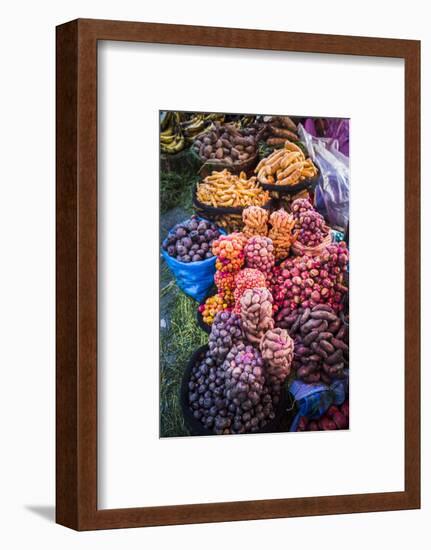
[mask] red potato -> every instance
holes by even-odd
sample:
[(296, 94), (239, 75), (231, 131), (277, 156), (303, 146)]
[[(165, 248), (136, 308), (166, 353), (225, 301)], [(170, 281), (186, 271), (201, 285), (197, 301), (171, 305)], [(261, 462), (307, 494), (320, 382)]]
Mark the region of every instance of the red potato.
[(333, 421), (338, 429), (346, 429), (348, 426), (348, 421), (345, 415), (340, 412), (336, 412), (333, 416)]
[(322, 431), (343, 430), (349, 428), (349, 403), (347, 399), (341, 406), (331, 405), (323, 416), (316, 420), (310, 420), (305, 416), (301, 417), (298, 424), (297, 431)]
[(337, 428), (336, 424), (330, 419), (326, 417), (324, 417), (320, 419), (318, 424), (321, 429), (325, 431), (330, 430), (336, 430)]

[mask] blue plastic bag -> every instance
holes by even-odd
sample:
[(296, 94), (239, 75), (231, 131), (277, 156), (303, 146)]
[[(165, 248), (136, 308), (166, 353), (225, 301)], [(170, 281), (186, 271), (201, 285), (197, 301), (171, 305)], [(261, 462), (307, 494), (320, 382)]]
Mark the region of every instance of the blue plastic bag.
[[(196, 262), (184, 263), (177, 260), (169, 255), (166, 251), (162, 250), (162, 255), (175, 278), (176, 282), (181, 290), (189, 296), (200, 302), (207, 296), (214, 284), (214, 280), (216, 257)], [(220, 234), (227, 234), (222, 229), (218, 228)]]
[(345, 379), (336, 380), (329, 386), (325, 384), (307, 384), (299, 380), (294, 380), (288, 389), (294, 398), (298, 408), (298, 412), (293, 420), (290, 429), (291, 432), (296, 432), (301, 417), (305, 416), (311, 420), (320, 418), (332, 405), (340, 405), (345, 401), (348, 396), (348, 383), (349, 379), (347, 375)]

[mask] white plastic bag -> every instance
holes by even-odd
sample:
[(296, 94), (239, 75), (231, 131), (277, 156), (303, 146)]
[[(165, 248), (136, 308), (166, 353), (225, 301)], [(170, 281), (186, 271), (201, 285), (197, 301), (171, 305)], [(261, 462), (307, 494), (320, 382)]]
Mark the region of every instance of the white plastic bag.
[(324, 216), (331, 226), (336, 226), (346, 229), (349, 219), (349, 189), (350, 179), (349, 158), (342, 154), (338, 149), (338, 140), (314, 137), (306, 131), (301, 124), (298, 127), (298, 132), (301, 140), (305, 145), (311, 158), (319, 168), (319, 179), (315, 191), (315, 197), (316, 207)]

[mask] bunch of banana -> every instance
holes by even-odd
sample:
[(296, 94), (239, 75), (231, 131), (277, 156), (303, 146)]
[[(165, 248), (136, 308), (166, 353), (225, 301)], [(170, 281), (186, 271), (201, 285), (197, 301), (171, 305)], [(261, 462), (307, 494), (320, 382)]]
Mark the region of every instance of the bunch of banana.
[(163, 153), (173, 154), (183, 150), (186, 145), (194, 141), (197, 136), (202, 134), (209, 130), (215, 120), (223, 121), (225, 115), (214, 113), (194, 113), (170, 111), (162, 112), (160, 123), (160, 146)]
[(256, 120), (256, 116), (252, 115), (244, 115), (240, 118), (239, 123), (239, 124), (241, 128), (245, 128), (254, 124), (255, 124)]
[(160, 124), (160, 147), (162, 152), (172, 154), (179, 152), (184, 148), (186, 141), (181, 128), (181, 118), (179, 112), (168, 111), (162, 114)]
[(182, 130), (187, 141), (192, 142), (196, 136), (204, 132), (209, 125), (208, 121), (206, 121), (203, 114), (195, 113), (197, 114), (193, 114), (191, 118), (181, 123)]
[(205, 121), (216, 121), (223, 122), (225, 118), (225, 115), (221, 113), (203, 113), (203, 117)]

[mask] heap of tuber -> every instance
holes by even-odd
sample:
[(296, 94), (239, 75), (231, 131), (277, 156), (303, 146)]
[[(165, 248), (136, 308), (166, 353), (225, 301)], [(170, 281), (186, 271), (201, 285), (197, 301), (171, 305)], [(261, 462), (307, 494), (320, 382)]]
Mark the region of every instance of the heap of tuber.
[(246, 237), (249, 238), (256, 235), (267, 236), (268, 230), (267, 224), (269, 215), (268, 211), (258, 206), (249, 206), (243, 210), (242, 216), (243, 224), (244, 222), (243, 232)]
[(248, 268), (258, 269), (267, 276), (269, 276), (275, 264), (274, 248), (272, 240), (267, 237), (257, 235), (250, 238), (244, 248), (245, 258), (245, 263)]
[(283, 259), (287, 257), (293, 240), (292, 231), (295, 225), (295, 221), (292, 215), (287, 213), (283, 208), (272, 213), (269, 219), (271, 226), (268, 237), (272, 239), (274, 247), (275, 257), (278, 260)]
[(294, 342), (285, 329), (277, 328), (267, 330), (260, 343), (260, 349), (266, 364), (266, 373), (268, 382), (280, 390), (282, 385), (290, 373), (293, 358), (294, 346)]
[(306, 256), (286, 259), (282, 264), (273, 269), (270, 288), (274, 299), (274, 309), (277, 314), (276, 319), (279, 323), (283, 318), (301, 305), (305, 307), (313, 307), (318, 304), (327, 304), (337, 311), (342, 310), (342, 300), (348, 290), (343, 283), (344, 276), (347, 269), (349, 255), (347, 247), (343, 241), (324, 247), (320, 255), (312, 258)]
[(234, 310), (237, 314), (241, 312), (241, 298), (245, 291), (249, 289), (255, 288), (266, 287), (267, 285), (266, 279), (263, 273), (256, 269), (249, 268), (245, 268), (237, 273), (235, 279), (234, 302)]
[(272, 297), (270, 291), (266, 288), (252, 288), (244, 292), (241, 299), (241, 318), (244, 332), (249, 342), (258, 346), (266, 330), (274, 328), (274, 321), (272, 315)]
[(311, 308), (299, 308), (284, 319), (282, 325), (288, 332), (295, 342), (293, 364), (297, 377), (308, 383), (321, 382), (329, 383), (334, 379), (340, 379), (345, 377), (349, 359), (348, 328), (332, 308), (327, 305), (321, 304)]

